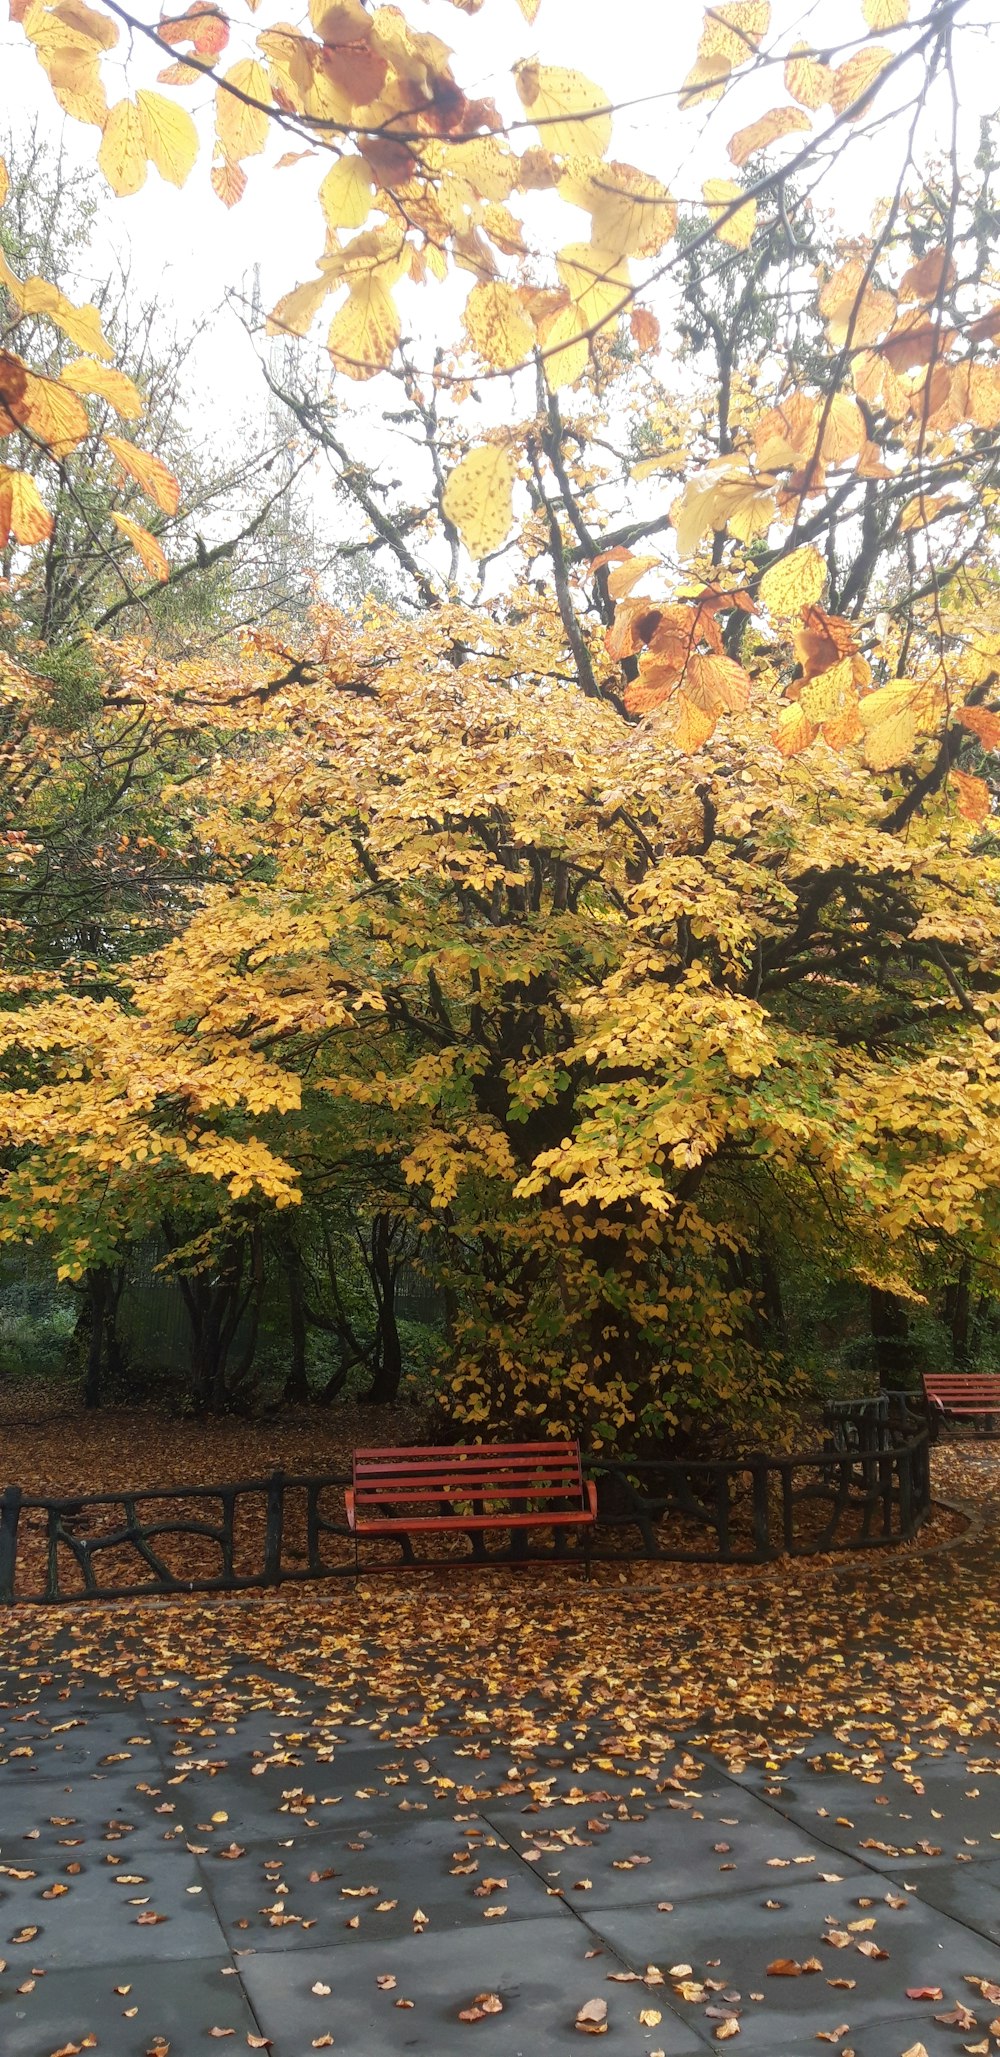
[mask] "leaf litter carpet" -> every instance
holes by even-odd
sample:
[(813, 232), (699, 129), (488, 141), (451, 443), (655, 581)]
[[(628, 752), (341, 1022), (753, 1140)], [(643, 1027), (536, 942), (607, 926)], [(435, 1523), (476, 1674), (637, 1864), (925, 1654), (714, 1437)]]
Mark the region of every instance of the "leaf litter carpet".
[(974, 1509), (973, 1525), (947, 1549), (909, 1548), (859, 1561), (818, 1559), (748, 1571), (640, 1566), (632, 1579), (607, 1566), (589, 1588), (574, 1570), (425, 1574), (258, 1597), (20, 1610), (6, 1618), (0, 1694), (0, 2049), (4, 2057), (68, 2057), (92, 2048), (121, 2057), (193, 2057), (222, 2043), (294, 2057), (329, 2047), (348, 2057), (482, 2050), (490, 2057), (543, 2057), (600, 2034), (621, 2057), (682, 2057), (726, 2043), (768, 2057), (822, 2049), (868, 2057), (1000, 2054), (1000, 1449), (964, 1442), (935, 1453), (935, 1490)]

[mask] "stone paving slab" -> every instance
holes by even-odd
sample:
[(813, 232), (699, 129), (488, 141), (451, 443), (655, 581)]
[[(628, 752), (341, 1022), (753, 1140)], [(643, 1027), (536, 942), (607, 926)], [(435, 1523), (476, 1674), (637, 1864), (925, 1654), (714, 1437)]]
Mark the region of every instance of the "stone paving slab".
[[(614, 2035), (603, 2047), (620, 2049), (632, 2057), (661, 2048), (671, 2057), (704, 2057), (707, 2042), (660, 2000), (661, 2024), (641, 2027), (637, 2015), (652, 1999), (643, 1985), (613, 1985), (605, 1976), (618, 1962), (608, 1951), (588, 1960), (586, 1953), (600, 1947), (584, 1927), (564, 1912), (560, 1922), (530, 1922), (449, 1936), (444, 1954), (429, 1933), (386, 1948), (360, 1943), (345, 1965), (341, 1954), (323, 1950), (241, 1960), (242, 1975), (257, 2018), (282, 2057), (312, 2057), (313, 2037), (330, 2031), (338, 2057), (437, 2057), (442, 2051), (473, 2051), (483, 2057), (548, 2057), (548, 2052), (573, 2051), (578, 2056), (587, 2045), (573, 2024), (577, 2009), (593, 1996), (607, 1998)], [(458, 2015), (484, 1992), (499, 1996), (503, 2011), (468, 2025)], [(395, 1987), (380, 1991), (378, 1977), (394, 1977)], [(329, 1996), (314, 1994), (313, 1983), (332, 1987)], [(412, 2000), (412, 2008), (400, 2009), (399, 2000)]]
[[(909, 2044), (934, 2034), (933, 2015), (956, 1999), (969, 2000), (968, 1974), (1000, 1982), (1000, 1949), (913, 1896), (891, 1895), (905, 1905), (887, 1906), (885, 1881), (873, 1876), (859, 1884), (857, 1876), (832, 1885), (815, 1880), (790, 1890), (721, 1896), (710, 1910), (701, 1902), (677, 1906), (669, 1916), (651, 1914), (646, 1906), (622, 1907), (589, 1914), (590, 1927), (634, 1966), (687, 1964), (697, 1982), (719, 1981), (722, 2004), (740, 2008), (740, 2049), (776, 2052), (797, 2038), (815, 2041), (816, 2033), (847, 2021), (853, 2029), (903, 2016), (913, 2021)], [(913, 2004), (911, 2016), (905, 2013), (907, 1988), (942, 1987), (943, 2001)], [(798, 1975), (768, 1974), (769, 1964), (804, 1965), (812, 1961), (821, 1968)], [(704, 1997), (684, 2009), (693, 2026), (706, 2021)], [(828, 1985), (831, 1978), (855, 1981), (849, 1991)], [(840, 1947), (825, 1940), (832, 1934), (851, 1939)], [(864, 1953), (872, 1943), (887, 1955), (875, 1957)], [(870, 1921), (874, 1926), (859, 1931), (850, 1925)]]
[[(68, 2044), (81, 2044), (84, 2035), (96, 2035), (99, 2057), (144, 2057), (157, 2037), (170, 2044), (170, 2057), (192, 2057), (221, 2047), (246, 2052), (248, 2036), (258, 2029), (238, 1976), (222, 1975), (230, 1961), (226, 1953), (205, 1958), (131, 1959), (51, 1971), (36, 1980), (31, 1993), (19, 1993), (7, 1978), (0, 1979), (0, 2049), (5, 2057), (45, 2057)], [(233, 2029), (233, 2037), (221, 2043), (208, 2034), (212, 2027)], [(131, 1989), (119, 1995), (113, 1988), (120, 1985)]]

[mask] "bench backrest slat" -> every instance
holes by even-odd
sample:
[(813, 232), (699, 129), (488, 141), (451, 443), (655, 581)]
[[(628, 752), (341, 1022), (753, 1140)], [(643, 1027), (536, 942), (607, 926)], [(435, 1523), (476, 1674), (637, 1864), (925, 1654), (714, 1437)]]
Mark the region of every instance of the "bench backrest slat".
[(584, 1489), (578, 1443), (538, 1443), (529, 1445), (428, 1447), (355, 1451), (353, 1468), (356, 1505), (397, 1502), (420, 1503), (460, 1500), (518, 1501), (581, 1498)]

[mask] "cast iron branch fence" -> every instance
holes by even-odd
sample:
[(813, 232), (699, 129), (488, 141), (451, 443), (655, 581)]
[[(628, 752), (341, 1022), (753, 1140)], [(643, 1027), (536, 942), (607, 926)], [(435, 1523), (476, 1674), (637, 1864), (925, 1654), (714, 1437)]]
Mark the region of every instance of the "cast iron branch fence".
[[(928, 1426), (903, 1395), (882, 1395), (875, 1400), (835, 1403), (827, 1412), (824, 1448), (785, 1456), (762, 1453), (716, 1460), (586, 1459), (598, 1487), (599, 1519), (589, 1539), (591, 1561), (756, 1564), (823, 1553), (882, 1548), (914, 1539), (931, 1509)], [(278, 1470), (269, 1477), (215, 1485), (176, 1486), (72, 1497), (29, 1494), (14, 1484), (0, 1494), (0, 1604), (98, 1601), (197, 1593), (234, 1593), (308, 1581), (355, 1580), (353, 1542), (343, 1510), (344, 1475), (287, 1476)], [(502, 1513), (498, 1513), (495, 1543), (474, 1532), (457, 1538), (450, 1555), (417, 1555), (405, 1534), (366, 1545), (362, 1563), (364, 1576), (459, 1562), (582, 1561), (580, 1536), (561, 1530), (516, 1531), (504, 1542)]]

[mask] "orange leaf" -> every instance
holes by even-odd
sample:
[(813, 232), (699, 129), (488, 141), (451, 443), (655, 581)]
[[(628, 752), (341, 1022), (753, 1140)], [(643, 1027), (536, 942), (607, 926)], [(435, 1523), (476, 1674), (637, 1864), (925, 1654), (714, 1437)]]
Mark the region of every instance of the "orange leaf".
[(231, 207), (238, 203), (246, 189), (247, 175), (240, 164), (225, 159), (223, 163), (212, 165), (210, 176), (212, 186), (217, 196), (225, 206)]
[(961, 725), (976, 735), (987, 750), (994, 751), (1000, 748), (1000, 715), (985, 707), (967, 706), (957, 710), (956, 719)]
[(180, 486), (175, 476), (158, 457), (114, 436), (105, 436), (103, 440), (125, 472), (134, 479), (144, 493), (165, 512), (172, 515), (177, 512), (180, 499)]
[[(991, 812), (991, 798), (989, 788), (983, 779), (953, 768), (948, 776), (956, 789), (958, 812), (963, 818), (976, 825), (980, 824), (988, 818)], [(941, 1997), (939, 1992), (933, 1997)]]
[(149, 575), (160, 582), (168, 581), (170, 574), (168, 562), (159, 541), (147, 530), (121, 513), (112, 510), (112, 519), (136, 552)]

